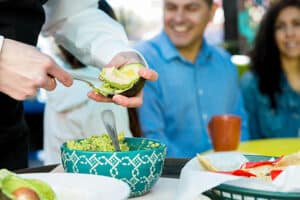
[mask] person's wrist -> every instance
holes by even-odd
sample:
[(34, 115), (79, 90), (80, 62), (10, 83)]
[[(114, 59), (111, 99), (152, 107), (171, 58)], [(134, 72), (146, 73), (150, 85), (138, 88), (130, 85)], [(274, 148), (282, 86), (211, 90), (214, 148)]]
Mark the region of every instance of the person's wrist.
[(134, 49), (132, 49), (132, 50), (128, 52), (128, 53), (132, 55), (136, 58), (137, 62), (142, 64), (146, 67), (148, 67), (148, 65), (146, 61), (140, 52)]
[(0, 54), (2, 49), (2, 48), (4, 41), (4, 36), (0, 35)]

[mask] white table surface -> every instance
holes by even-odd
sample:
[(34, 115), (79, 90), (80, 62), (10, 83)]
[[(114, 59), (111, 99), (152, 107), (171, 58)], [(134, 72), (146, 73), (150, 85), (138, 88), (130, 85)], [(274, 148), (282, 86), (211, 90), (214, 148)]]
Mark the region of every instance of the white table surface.
[[(130, 198), (130, 200), (174, 200), (175, 198), (175, 194), (179, 181), (179, 179), (173, 178), (167, 178), (161, 177), (149, 192), (143, 195), (138, 197)], [(65, 173), (61, 164), (51, 171), (53, 173)]]
[[(177, 190), (178, 192), (179, 179), (175, 178), (170, 178), (160, 177), (156, 184), (153, 187), (149, 192), (143, 195), (138, 197), (131, 198), (128, 200), (175, 200), (176, 198)], [(64, 173), (63, 167), (60, 165), (54, 169), (50, 172), (57, 173)], [(209, 198), (205, 196), (201, 195), (195, 199), (192, 200), (209, 200)]]
[(161, 177), (149, 192), (139, 197), (131, 198), (129, 199), (132, 200), (160, 200), (158, 199), (165, 200), (174, 200), (175, 198), (176, 193), (178, 184), (179, 183), (179, 179), (173, 178), (167, 178)]

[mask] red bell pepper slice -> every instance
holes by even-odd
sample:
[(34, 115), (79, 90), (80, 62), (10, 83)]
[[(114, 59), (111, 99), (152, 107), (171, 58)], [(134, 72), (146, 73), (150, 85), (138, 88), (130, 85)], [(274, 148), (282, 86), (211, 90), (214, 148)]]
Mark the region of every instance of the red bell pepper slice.
[[(253, 168), (265, 165), (274, 165), (280, 160), (284, 157), (282, 156), (273, 161), (264, 161), (252, 162), (248, 162), (244, 163), (241, 167), (241, 169), (239, 169), (231, 171), (215, 171), (216, 173), (220, 173), (232, 175), (238, 176), (251, 177), (256, 177), (256, 175), (250, 172), (243, 170), (243, 168), (246, 169)], [(279, 169), (275, 169), (270, 171), (270, 175), (273, 181), (283, 170)]]
[(273, 180), (284, 170), (280, 169), (273, 169), (275, 170), (271, 170), (270, 173), (271, 179)]
[(221, 173), (226, 174), (238, 176), (252, 177), (256, 177), (256, 175), (247, 171), (240, 169), (236, 169), (238, 170), (228, 171), (216, 171), (217, 173)]
[(265, 161), (251, 162), (247, 162), (242, 165), (242, 167), (247, 169), (248, 168), (252, 168), (265, 165), (273, 165), (277, 163), (278, 161), (282, 159), (282, 157), (277, 158), (276, 160), (272, 161)]

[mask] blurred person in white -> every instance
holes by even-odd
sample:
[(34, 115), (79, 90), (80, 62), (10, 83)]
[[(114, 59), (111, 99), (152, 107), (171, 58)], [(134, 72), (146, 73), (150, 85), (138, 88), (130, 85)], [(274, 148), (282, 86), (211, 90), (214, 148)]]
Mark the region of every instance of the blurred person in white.
[[(101, 11), (97, 9), (98, 0), (5, 0), (0, 2), (0, 102), (0, 108), (2, 115), (0, 115), (0, 154), (2, 155), (0, 159), (0, 168), (16, 169), (28, 167), (28, 140), (29, 132), (24, 117), (23, 105), (21, 101), (35, 94), (39, 88), (43, 88), (47, 90), (55, 90), (57, 80), (67, 86), (71, 86), (73, 82), (72, 77), (64, 70), (60, 68), (54, 60), (47, 55), (41, 52), (35, 47), (39, 33), (41, 32), (55, 37), (60, 44), (78, 58), (82, 63), (99, 67), (104, 66), (109, 67), (114, 66), (118, 67), (127, 63), (131, 63), (136, 62), (145, 64), (142, 57), (136, 51), (129, 47), (128, 40), (122, 26)], [(107, 98), (89, 91), (88, 96), (95, 101), (108, 102), (113, 102), (128, 107), (137, 107), (141, 105), (143, 100), (141, 92), (134, 97), (128, 98), (121, 95), (114, 95), (113, 98)], [(157, 73), (147, 68), (143, 68), (138, 72), (144, 78), (150, 80), (156, 80), (158, 76)]]
[[(94, 135), (99, 135), (107, 132), (101, 118), (101, 111), (108, 109), (112, 110), (116, 118), (116, 122), (117, 130), (124, 132), (125, 136), (130, 137), (132, 136), (129, 126), (129, 120), (128, 113), (126, 108), (112, 103), (106, 103), (96, 102), (89, 99), (86, 94), (89, 90), (88, 84), (76, 80), (71, 88), (67, 88), (58, 83), (56, 90), (47, 93), (47, 100), (44, 115), (44, 164), (54, 164), (60, 162), (60, 148), (62, 144), (68, 140), (85, 138)], [(55, 61), (64, 68), (79, 74), (95, 76), (95, 74), (99, 74), (99, 70), (91, 66), (85, 66), (63, 47), (59, 46), (60, 54), (54, 57)], [(101, 0), (98, 5), (100, 9), (111, 17), (116, 20), (114, 12), (110, 6), (105, 0)], [(101, 84), (97, 78), (90, 81), (97, 85)]]

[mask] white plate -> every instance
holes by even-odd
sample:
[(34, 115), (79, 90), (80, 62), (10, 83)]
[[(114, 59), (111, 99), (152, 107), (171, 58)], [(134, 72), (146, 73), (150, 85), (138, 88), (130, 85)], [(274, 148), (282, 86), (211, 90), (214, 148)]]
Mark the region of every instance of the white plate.
[(55, 192), (57, 196), (57, 200), (96, 200), (105, 199), (120, 200), (124, 200), (128, 199), (130, 192), (129, 186), (125, 183), (119, 180), (105, 176), (84, 174), (66, 173), (32, 173), (30, 174), (20, 174), (21, 177), (28, 178), (33, 178), (41, 180), (46, 182), (52, 187)]

